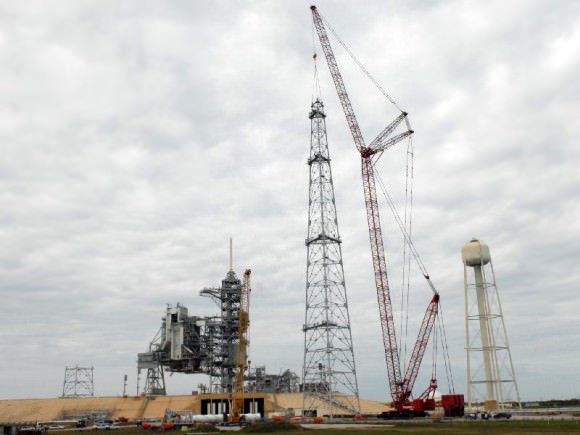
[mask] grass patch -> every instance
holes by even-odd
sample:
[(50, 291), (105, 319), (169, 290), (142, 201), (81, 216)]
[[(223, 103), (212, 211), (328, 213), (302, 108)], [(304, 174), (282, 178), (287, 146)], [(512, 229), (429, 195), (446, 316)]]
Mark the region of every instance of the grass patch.
[(301, 432), (305, 430), (299, 425), (284, 421), (278, 422), (270, 422), (259, 422), (253, 423), (246, 427), (241, 430), (241, 432), (252, 433), (264, 433), (295, 432)]
[(209, 424), (200, 424), (193, 427), (189, 428), (186, 433), (207, 433), (220, 432), (220, 431), (215, 425)]
[(346, 429), (342, 428), (307, 429), (288, 423), (256, 423), (243, 429), (242, 432), (269, 434), (283, 432), (287, 435), (305, 435), (304, 431), (313, 435), (377, 435), (382, 434), (389, 435), (393, 434), (406, 435), (484, 435), (492, 434), (497, 435), (525, 435), (562, 434), (580, 434), (580, 421), (518, 421), (490, 422), (450, 422), (428, 423), (416, 423), (412, 422), (401, 424), (396, 424), (392, 427), (366, 427), (362, 425), (355, 428)]
[[(381, 434), (416, 435), (482, 435), (486, 434), (503, 435), (525, 435), (562, 434), (580, 434), (580, 420), (540, 421), (524, 421), (513, 420), (509, 421), (491, 421), (418, 423), (410, 421), (402, 424), (394, 423), (394, 427), (365, 427), (363, 423), (355, 428), (349, 429), (331, 427), (327, 429), (305, 429), (300, 426), (287, 422), (259, 422), (253, 423), (240, 431), (242, 433), (276, 434), (281, 433), (285, 435), (305, 435), (305, 432), (311, 435), (377, 435)], [(135, 427), (130, 427), (112, 431), (85, 431), (51, 432), (47, 435), (82, 435), (78, 432), (90, 432), (83, 435), (145, 435), (151, 435), (164, 432), (167, 434), (180, 435), (184, 433), (177, 430), (167, 431), (159, 430), (153, 431)], [(212, 425), (204, 424), (189, 428), (186, 433), (212, 433), (219, 430)], [(237, 432), (228, 432), (229, 435), (235, 434)]]

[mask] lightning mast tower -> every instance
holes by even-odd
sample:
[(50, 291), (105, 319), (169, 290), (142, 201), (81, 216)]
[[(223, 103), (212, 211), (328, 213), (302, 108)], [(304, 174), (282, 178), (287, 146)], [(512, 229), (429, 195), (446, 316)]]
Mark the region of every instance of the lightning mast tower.
[(485, 410), (504, 409), (506, 403), (516, 403), (521, 407), (520, 397), (511, 355), (505, 323), (494, 272), (489, 247), (477, 239), (473, 239), (462, 248), (462, 258), (464, 265), (466, 342), (467, 362), (467, 399), (469, 408), (483, 402)]
[(325, 121), (324, 105), (319, 97), (312, 104), (309, 116), (311, 123), (311, 142), (310, 155), (307, 162), (310, 169), (309, 196), (308, 233), (306, 240), (307, 254), (307, 269), (305, 321), (303, 328), (305, 338), (303, 371), (304, 413), (314, 415), (314, 411), (321, 407), (328, 408), (328, 415), (332, 416), (345, 410), (360, 414), (360, 405), (344, 274), (341, 247)]

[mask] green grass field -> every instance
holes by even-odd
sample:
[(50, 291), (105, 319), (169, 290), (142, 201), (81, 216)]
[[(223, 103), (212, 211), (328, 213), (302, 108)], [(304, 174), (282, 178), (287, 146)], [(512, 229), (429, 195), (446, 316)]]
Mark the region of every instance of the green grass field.
[[(306, 431), (313, 435), (369, 435), (390, 434), (420, 435), (447, 434), (477, 435), (484, 434), (497, 434), (501, 435), (522, 434), (530, 435), (543, 434), (580, 434), (580, 421), (512, 421), (488, 422), (443, 422), (426, 424), (422, 423), (415, 423), (395, 424), (381, 428), (376, 427), (345, 429), (332, 428), (310, 429), (277, 428), (276, 425), (268, 424), (261, 428), (257, 426), (249, 427), (239, 432), (228, 432), (232, 434), (255, 433), (265, 434), (304, 435)], [(110, 433), (110, 435), (152, 435), (163, 431), (144, 430), (139, 428), (122, 428)], [(188, 432), (172, 431), (167, 431), (167, 434), (184, 435)]]
[(541, 434), (558, 434), (562, 433), (575, 434), (580, 434), (580, 422), (568, 421), (548, 422), (511, 421), (507, 422), (476, 422), (454, 423), (412, 424), (395, 425), (395, 427), (383, 429), (356, 430), (332, 430), (324, 431), (324, 435), (337, 435), (342, 434), (347, 435), (368, 435), (369, 430), (375, 433), (416, 435), (425, 434), (457, 434), (468, 435), (491, 434), (509, 435), (512, 434), (526, 434), (530, 435)]

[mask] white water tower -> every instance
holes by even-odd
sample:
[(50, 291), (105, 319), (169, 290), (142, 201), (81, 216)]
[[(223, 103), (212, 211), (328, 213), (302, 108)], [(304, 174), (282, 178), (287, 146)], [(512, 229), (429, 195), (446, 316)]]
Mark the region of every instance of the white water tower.
[(467, 366), (467, 406), (471, 408), (483, 405), (486, 410), (503, 409), (511, 405), (521, 406), (519, 392), (514, 369), (501, 305), (492, 262), (489, 247), (476, 239), (472, 239), (462, 248), (462, 258), (464, 265), (465, 311)]

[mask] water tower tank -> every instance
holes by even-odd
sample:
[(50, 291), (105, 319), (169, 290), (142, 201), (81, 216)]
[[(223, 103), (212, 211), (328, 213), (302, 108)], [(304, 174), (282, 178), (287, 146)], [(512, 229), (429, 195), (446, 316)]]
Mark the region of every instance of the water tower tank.
[(469, 408), (483, 402), (485, 409), (504, 409), (507, 403), (520, 403), (519, 392), (515, 376), (499, 294), (496, 283), (489, 247), (474, 237), (462, 247), (462, 259), (464, 266), (465, 314), (467, 365), (467, 403)]
[(478, 266), (482, 266), (488, 264), (491, 260), (489, 248), (487, 245), (474, 238), (464, 245), (462, 252), (462, 257), (463, 263), (467, 266), (473, 267)]

